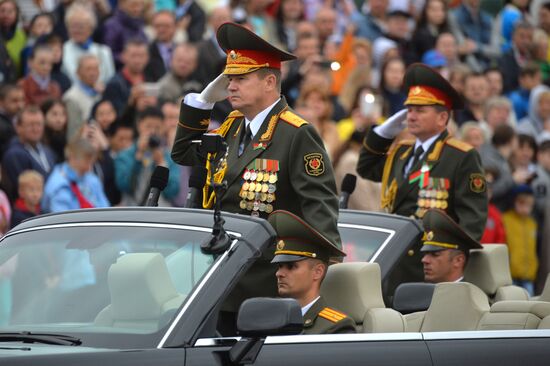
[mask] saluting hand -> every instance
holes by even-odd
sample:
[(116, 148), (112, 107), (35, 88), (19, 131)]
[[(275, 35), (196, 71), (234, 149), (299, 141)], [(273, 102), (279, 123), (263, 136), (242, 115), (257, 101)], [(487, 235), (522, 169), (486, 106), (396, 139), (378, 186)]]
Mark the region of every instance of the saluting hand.
[(220, 74), (219, 76), (207, 85), (205, 89), (201, 92), (197, 99), (203, 102), (209, 103), (213, 103), (221, 101), (225, 99), (230, 95), (227, 89), (229, 85), (229, 79), (224, 74)]
[(394, 138), (406, 127), (407, 109), (403, 109), (390, 117), (381, 125), (376, 128), (376, 133), (385, 138), (392, 139)]

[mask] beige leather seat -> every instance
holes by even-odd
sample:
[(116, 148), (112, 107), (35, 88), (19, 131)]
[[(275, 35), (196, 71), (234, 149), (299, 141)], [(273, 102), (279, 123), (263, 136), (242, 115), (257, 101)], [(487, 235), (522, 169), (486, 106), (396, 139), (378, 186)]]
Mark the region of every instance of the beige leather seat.
[(483, 316), (478, 327), (479, 330), (505, 330), (528, 329), (537, 329), (542, 319), (546, 317), (550, 316), (550, 303), (539, 301), (501, 301), (492, 305), (490, 311)]
[(162, 255), (155, 253), (134, 253), (122, 256), (110, 267), (108, 275), (108, 281), (111, 298), (111, 303), (99, 313), (95, 320), (95, 325), (122, 328), (129, 328), (147, 331), (157, 331), (163, 324), (159, 324), (162, 315), (179, 307), (185, 298), (177, 292), (173, 284)]
[(356, 263), (338, 263), (330, 266), (321, 288), (321, 293), (329, 305), (353, 318), (358, 325), (357, 332), (405, 332), (405, 321), (402, 315), (393, 309), (386, 308), (382, 297), (380, 267), (377, 263), (354, 262)]
[(540, 295), (537, 299), (539, 301), (541, 301), (550, 302), (550, 273), (549, 273), (546, 278), (546, 281), (543, 289)]
[(448, 283), (440, 283), (436, 285), (433, 297), (430, 306), (424, 316), (420, 331), (425, 332), (450, 331), (459, 331), (476, 330), (480, 321), (484, 314), (488, 312), (490, 308), (487, 296), (483, 291), (471, 283), (464, 282)]
[(518, 286), (512, 285), (512, 279), (509, 266), (509, 259), (507, 246), (503, 244), (484, 244), (483, 249), (471, 251), (469, 260), (465, 270), (464, 281), (472, 283), (482, 289), (489, 297), (490, 303), (506, 300), (528, 300), (529, 296), (526, 290)]

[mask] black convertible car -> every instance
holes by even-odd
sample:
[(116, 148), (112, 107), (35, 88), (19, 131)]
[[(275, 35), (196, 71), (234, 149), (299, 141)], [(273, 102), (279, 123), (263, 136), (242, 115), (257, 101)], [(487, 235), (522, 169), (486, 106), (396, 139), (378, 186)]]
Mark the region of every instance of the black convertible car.
[(84, 210), (43, 216), (24, 222), (8, 233), (0, 242), (0, 365), (178, 365), (182, 366), (251, 364), (258, 365), (333, 365), (342, 361), (350, 365), (514, 365), (519, 363), (547, 365), (550, 359), (550, 302), (528, 300), (521, 291), (511, 285), (508, 272), (493, 269), (507, 259), (505, 247), (495, 246), (478, 255), (472, 255), (467, 276), (473, 283), (446, 283), (435, 286), (428, 310), (416, 309), (407, 302), (397, 311), (384, 302), (383, 283), (399, 260), (420, 237), (421, 229), (414, 220), (390, 215), (342, 210), (339, 224), (347, 257), (345, 262), (331, 266), (321, 291), (329, 302), (356, 319), (358, 334), (328, 335), (300, 335), (302, 321), (297, 302), (288, 299), (254, 298), (245, 301), (230, 325), (225, 307), (243, 278), (254, 279), (249, 271), (272, 248), (276, 234), (265, 220), (223, 213), (226, 245), (220, 250), (205, 250), (205, 243), (213, 243), (213, 216), (211, 211), (146, 207)]

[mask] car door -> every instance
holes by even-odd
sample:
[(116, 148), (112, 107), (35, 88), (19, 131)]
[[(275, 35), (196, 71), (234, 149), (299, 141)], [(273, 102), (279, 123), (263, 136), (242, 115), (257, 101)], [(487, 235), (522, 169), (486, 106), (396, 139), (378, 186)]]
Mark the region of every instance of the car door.
[[(378, 366), (405, 365), (431, 365), (431, 359), (426, 345), (420, 333), (381, 333), (379, 334), (353, 334), (281, 336), (267, 337), (256, 358), (252, 364), (258, 366), (279, 364), (287, 366), (296, 365), (335, 365), (343, 362), (347, 366), (363, 366), (374, 365)], [(202, 365), (230, 365), (229, 351), (237, 340), (229, 338), (203, 338), (197, 340), (196, 344), (187, 350), (187, 366)]]
[(487, 366), (496, 365), (500, 366), (521, 364), (526, 365), (548, 365), (550, 358), (550, 330), (515, 330), (513, 331), (482, 331), (460, 332), (436, 332), (423, 334), (433, 361), (433, 366), (474, 365), (483, 365)]

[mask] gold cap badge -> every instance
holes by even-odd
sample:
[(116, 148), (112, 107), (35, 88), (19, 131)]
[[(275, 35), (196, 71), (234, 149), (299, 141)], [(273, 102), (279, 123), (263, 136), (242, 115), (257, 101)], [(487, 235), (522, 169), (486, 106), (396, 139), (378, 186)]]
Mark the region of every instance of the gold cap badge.
[(283, 250), (285, 245), (284, 241), (280, 240), (277, 244), (277, 250), (279, 251)]
[(433, 231), (429, 231), (426, 236), (426, 240), (429, 241), (431, 241), (433, 239), (434, 235)]

